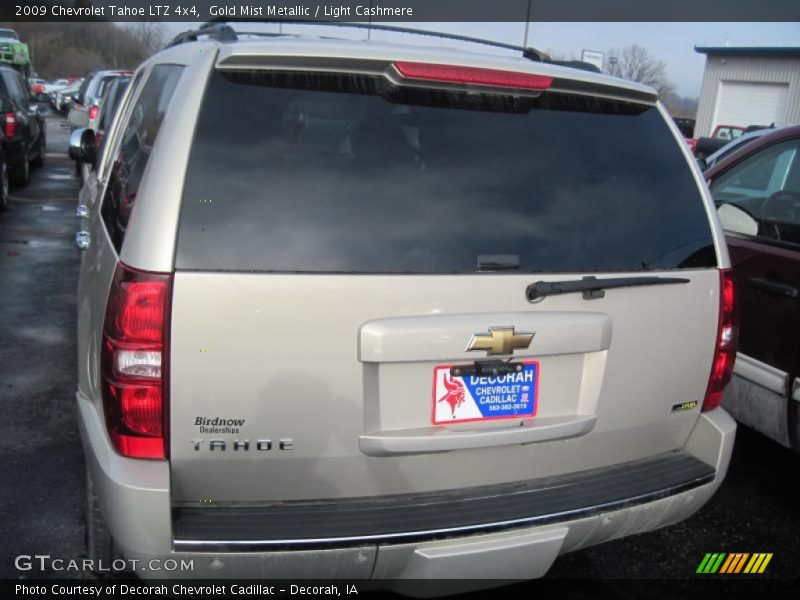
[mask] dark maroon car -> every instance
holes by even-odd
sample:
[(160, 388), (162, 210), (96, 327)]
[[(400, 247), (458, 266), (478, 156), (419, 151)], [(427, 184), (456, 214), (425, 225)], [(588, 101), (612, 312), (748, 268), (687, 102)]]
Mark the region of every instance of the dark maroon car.
[(800, 126), (779, 129), (743, 147), (704, 173), (718, 209), (719, 217), (725, 231), (740, 302), (740, 339), (734, 380), (727, 389), (723, 405), (740, 422), (754, 428), (786, 446), (800, 451)]

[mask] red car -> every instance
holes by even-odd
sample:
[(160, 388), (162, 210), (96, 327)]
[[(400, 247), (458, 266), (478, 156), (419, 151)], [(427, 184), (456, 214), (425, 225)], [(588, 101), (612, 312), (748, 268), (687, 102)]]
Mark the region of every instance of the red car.
[(726, 145), (731, 141), (740, 138), (743, 134), (757, 129), (766, 128), (766, 126), (751, 125), (747, 127), (731, 125), (717, 125), (712, 133), (710, 137), (687, 137), (686, 140), (693, 154), (698, 158), (705, 158), (709, 156)]
[(726, 392), (723, 405), (737, 420), (765, 434), (786, 446), (800, 452), (800, 125), (776, 130), (748, 144), (715, 165), (704, 173), (718, 209), (719, 217), (725, 231), (740, 303), (740, 339), (734, 379)]

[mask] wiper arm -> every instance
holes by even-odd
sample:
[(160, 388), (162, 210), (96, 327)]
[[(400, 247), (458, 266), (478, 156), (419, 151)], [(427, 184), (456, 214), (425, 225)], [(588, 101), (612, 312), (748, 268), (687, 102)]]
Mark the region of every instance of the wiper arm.
[(604, 297), (606, 289), (629, 287), (689, 283), (689, 279), (681, 278), (650, 276), (640, 276), (598, 279), (590, 275), (580, 280), (560, 281), (551, 282), (539, 281), (528, 286), (526, 293), (528, 300), (532, 301), (553, 295), (582, 292), (584, 299), (594, 299)]

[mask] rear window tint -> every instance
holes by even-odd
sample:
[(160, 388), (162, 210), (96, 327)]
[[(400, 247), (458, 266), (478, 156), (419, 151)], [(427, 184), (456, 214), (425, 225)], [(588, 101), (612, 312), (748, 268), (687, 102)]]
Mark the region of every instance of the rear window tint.
[(214, 73), (211, 77), (198, 121), (185, 180), (176, 263), (178, 269), (288, 272), (420, 273), (464, 273), (478, 270), (478, 256), (500, 256), (520, 272), (571, 272), (697, 268), (717, 265), (711, 232), (698, 187), (676, 140), (656, 108), (547, 93), (536, 99), (393, 88), (382, 78), (263, 72)]

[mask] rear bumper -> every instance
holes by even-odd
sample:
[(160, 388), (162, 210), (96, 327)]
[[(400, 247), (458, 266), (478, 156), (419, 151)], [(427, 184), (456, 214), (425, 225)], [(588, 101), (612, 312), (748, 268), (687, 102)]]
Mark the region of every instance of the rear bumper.
[(274, 506), (251, 508), (176, 507), (173, 512), (174, 549), (180, 551), (222, 552), (317, 548), (368, 543), (384, 544), (413, 541), (422, 542), (460, 535), (501, 531), (562, 522), (614, 511), (676, 495), (712, 482), (716, 474), (714, 468), (685, 452), (671, 452), (644, 460), (583, 472), (569, 476), (431, 494), (384, 497), (379, 502), (369, 499), (285, 503)]
[[(685, 519), (702, 506), (718, 488), (727, 471), (735, 435), (735, 421), (721, 408), (701, 416), (682, 451), (563, 478), (513, 486), (496, 486), (428, 497), (394, 497), (376, 504), (355, 500), (348, 504), (296, 503), (276, 509), (173, 509), (169, 493), (169, 467), (166, 462), (129, 460), (119, 456), (109, 446), (99, 414), (92, 403), (78, 394), (80, 421), (87, 459), (107, 523), (125, 558), (147, 562), (153, 559), (191, 559), (193, 569), (168, 573), (141, 571), (139, 576), (148, 577), (408, 579), (444, 578), (497, 579), (528, 579), (542, 576), (560, 554), (619, 537), (647, 531)], [(307, 526), (316, 517), (317, 526)]]

